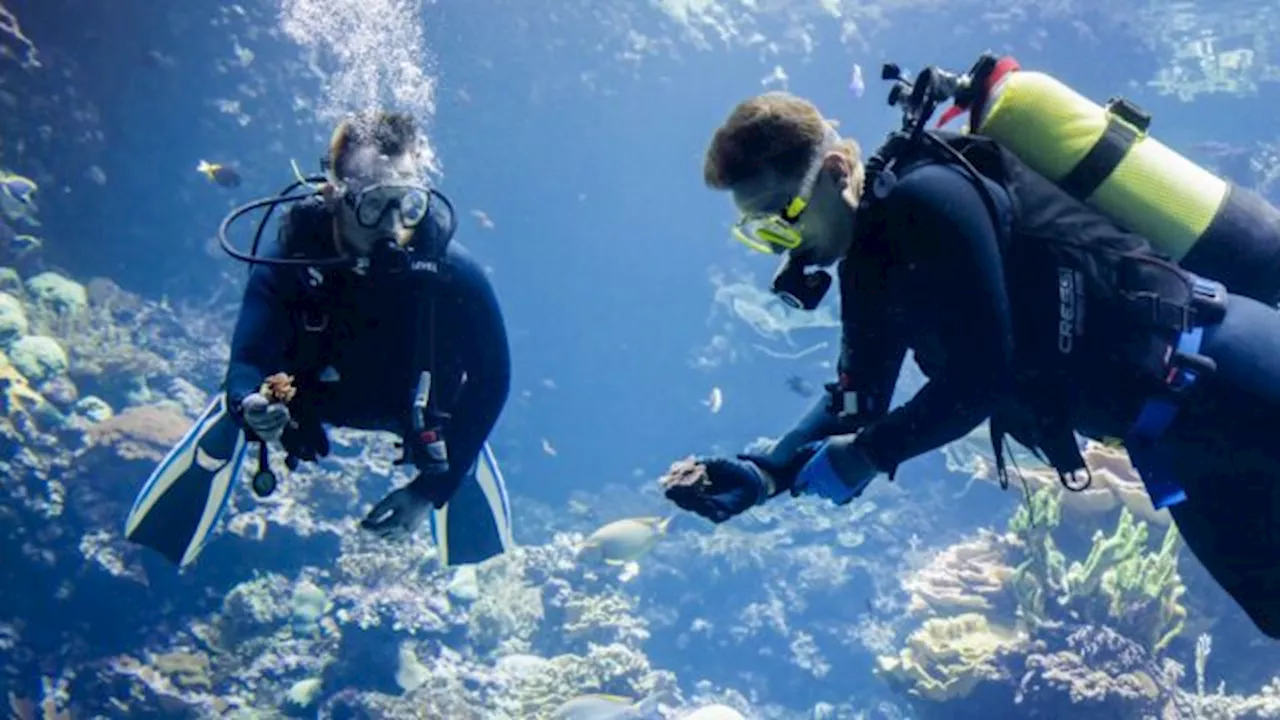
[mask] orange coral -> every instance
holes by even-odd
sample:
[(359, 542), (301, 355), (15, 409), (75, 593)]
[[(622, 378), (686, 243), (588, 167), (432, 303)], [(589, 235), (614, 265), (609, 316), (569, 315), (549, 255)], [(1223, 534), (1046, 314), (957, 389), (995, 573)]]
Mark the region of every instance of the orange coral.
[(285, 373), (276, 373), (266, 378), (260, 388), (260, 393), (276, 402), (290, 403), (296, 394), (296, 389), (293, 384), (294, 377)]

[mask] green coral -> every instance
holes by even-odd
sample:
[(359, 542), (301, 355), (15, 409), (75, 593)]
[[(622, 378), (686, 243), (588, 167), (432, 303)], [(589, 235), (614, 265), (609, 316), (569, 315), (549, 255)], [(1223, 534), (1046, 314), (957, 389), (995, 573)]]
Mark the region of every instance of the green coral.
[(76, 313), (85, 309), (89, 303), (86, 288), (79, 283), (53, 272), (44, 272), (28, 280), (26, 284), (27, 291), (42, 305), (58, 313)]
[(1108, 612), (1113, 617), (1122, 617), (1133, 607), (1143, 608), (1139, 614), (1141, 639), (1148, 643), (1154, 651), (1161, 651), (1184, 630), (1187, 612), (1180, 600), (1186, 590), (1178, 572), (1177, 566), (1180, 536), (1175, 526), (1170, 525), (1158, 551), (1144, 554), (1139, 551), (1117, 563), (1101, 579), (1101, 592), (1108, 600)]
[(1003, 654), (1023, 644), (1027, 638), (1020, 632), (992, 625), (983, 614), (966, 613), (956, 616), (927, 619), (907, 640), (906, 646), (896, 655), (878, 657), (876, 672), (911, 695), (939, 702), (966, 697), (982, 682), (1003, 679), (1007, 674), (998, 661)]
[(1066, 582), (1065, 556), (1057, 548), (1052, 534), (1061, 522), (1061, 505), (1055, 492), (1041, 490), (1033, 494), (1028, 505), (1020, 507), (1010, 521), (1009, 530), (1023, 541), (1027, 559), (1016, 568), (1011, 580), (1013, 591), (1024, 619), (1032, 625), (1041, 624), (1047, 620), (1046, 608), (1048, 595), (1058, 592)]
[(1070, 595), (1082, 597), (1093, 595), (1102, 583), (1105, 577), (1120, 563), (1136, 557), (1145, 549), (1147, 541), (1147, 527), (1145, 522), (1137, 523), (1126, 507), (1122, 512), (1115, 532), (1108, 537), (1102, 530), (1097, 530), (1093, 536), (1091, 549), (1083, 564), (1075, 561), (1066, 574), (1066, 590)]
[(64, 373), (68, 370), (70, 364), (67, 354), (56, 340), (48, 336), (29, 335), (16, 340), (9, 349), (9, 356), (13, 366), (35, 385)]
[(24, 307), (19, 299), (7, 293), (0, 292), (0, 348), (7, 347), (20, 338), (26, 335), (29, 329), (29, 323)]
[(1123, 507), (1114, 532), (1108, 534), (1100, 530), (1094, 533), (1091, 549), (1083, 562), (1073, 562), (1067, 568), (1064, 554), (1057, 547), (1052, 534), (1061, 521), (1060, 498), (1057, 490), (1043, 489), (1033, 494), (1029, 508), (1019, 508), (1008, 528), (1022, 540), (1027, 559), (1015, 569), (1011, 585), (1024, 621), (1033, 626), (1049, 623), (1061, 608), (1086, 621), (1111, 626), (1158, 652), (1182, 631), (1187, 613), (1179, 600), (1186, 591), (1177, 569), (1179, 542), (1176, 528), (1170, 527), (1159, 550), (1147, 553), (1148, 525), (1135, 519), (1129, 510)]

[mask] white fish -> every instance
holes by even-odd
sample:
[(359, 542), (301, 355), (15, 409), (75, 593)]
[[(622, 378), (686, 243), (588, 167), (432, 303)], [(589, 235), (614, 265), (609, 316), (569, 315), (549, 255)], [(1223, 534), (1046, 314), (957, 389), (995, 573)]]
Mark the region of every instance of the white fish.
[(736, 710), (724, 705), (717, 704), (703, 707), (698, 709), (687, 715), (683, 716), (682, 720), (746, 720), (744, 716)]
[(611, 695), (597, 694), (587, 694), (574, 697), (555, 709), (551, 716), (553, 720), (622, 720), (635, 717), (634, 711), (640, 708), (629, 698)]
[(854, 64), (849, 87), (854, 94), (855, 98), (861, 98), (865, 90), (865, 85), (862, 68), (859, 64)]
[(635, 561), (649, 551), (666, 531), (673, 517), (664, 518), (654, 517), (628, 518), (612, 522), (596, 530), (584, 541), (581, 551), (598, 557), (607, 564), (624, 566), (628, 563)]
[(711, 413), (716, 414), (721, 410), (723, 403), (723, 394), (719, 386), (713, 387), (709, 396), (703, 403), (709, 408)]

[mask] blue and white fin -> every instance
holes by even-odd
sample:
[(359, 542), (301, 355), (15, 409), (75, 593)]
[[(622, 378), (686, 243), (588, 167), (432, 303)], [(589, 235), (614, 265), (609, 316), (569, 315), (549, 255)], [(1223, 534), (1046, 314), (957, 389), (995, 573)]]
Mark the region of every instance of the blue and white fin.
[(218, 393), (186, 435), (169, 453), (147, 480), (136, 499), (126, 521), (124, 534), (128, 540), (154, 549), (180, 567), (185, 567), (196, 559), (225, 509), (233, 486), (240, 473), (246, 449), (245, 434), (226, 410), (224, 393)]
[(446, 505), (432, 511), (430, 518), (432, 537), (439, 552), (441, 565), (458, 566), (478, 563), (509, 551), (514, 545), (509, 497), (501, 471), (489, 445), (485, 444), (475, 466), (465, 478)]

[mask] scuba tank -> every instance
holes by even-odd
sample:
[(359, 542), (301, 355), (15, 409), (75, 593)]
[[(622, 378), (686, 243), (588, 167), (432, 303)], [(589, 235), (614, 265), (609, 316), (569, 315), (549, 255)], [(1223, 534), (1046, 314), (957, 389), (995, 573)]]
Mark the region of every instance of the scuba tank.
[(1045, 73), (1023, 70), (1014, 59), (986, 53), (963, 75), (929, 67), (920, 73), (914, 84), (904, 81), (897, 66), (886, 65), (882, 77), (896, 82), (889, 104), (903, 107), (906, 125), (918, 136), (938, 103), (951, 99), (955, 104), (940, 117), (938, 127), (964, 112), (970, 113), (969, 132), (995, 140), (1033, 170), (1126, 229), (1144, 236), (1154, 248), (1191, 272), (1223, 282), (1231, 291), (1273, 305), (1280, 304), (1280, 211), (1251, 190), (1226, 182), (1155, 139), (1148, 132), (1151, 116), (1124, 98), (1113, 98), (1104, 105), (1097, 104)]

